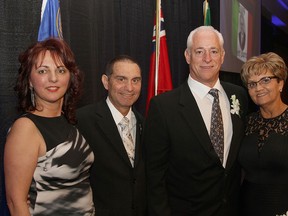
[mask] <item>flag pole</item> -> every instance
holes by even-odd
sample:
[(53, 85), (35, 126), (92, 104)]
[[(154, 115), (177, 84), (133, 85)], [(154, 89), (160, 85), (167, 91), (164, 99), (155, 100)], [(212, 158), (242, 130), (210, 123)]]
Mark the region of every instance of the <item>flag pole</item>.
[(206, 26), (210, 26), (211, 24), (211, 19), (210, 8), (208, 0), (205, 0), (203, 3), (203, 9), (204, 21), (204, 25)]
[(163, 14), (161, 8), (161, 0), (155, 0), (156, 6), (154, 9), (154, 14), (155, 16), (153, 28), (153, 34), (152, 39), (153, 51), (150, 58), (150, 65), (148, 85), (147, 91), (146, 110), (146, 115), (150, 104), (150, 100), (152, 97), (173, 89), (172, 79), (171, 74), (169, 61), (167, 45), (166, 40), (166, 33), (164, 27), (164, 19)]
[(159, 65), (160, 47), (160, 23), (161, 21), (160, 16), (161, 16), (160, 12), (161, 4), (161, 0), (156, 0), (156, 20), (155, 33), (156, 39), (155, 43), (156, 49), (155, 57), (156, 55), (155, 64), (155, 95), (159, 94), (158, 93), (158, 81)]
[(43, 16), (44, 12), (47, 2), (47, 0), (43, 0), (42, 2), (41, 13), (41, 20), (39, 21), (42, 21)]
[(207, 5), (208, 7), (207, 3), (208, 5), (208, 0), (205, 0), (205, 5), (203, 9), (204, 9), (204, 25), (205, 25), (207, 13)]

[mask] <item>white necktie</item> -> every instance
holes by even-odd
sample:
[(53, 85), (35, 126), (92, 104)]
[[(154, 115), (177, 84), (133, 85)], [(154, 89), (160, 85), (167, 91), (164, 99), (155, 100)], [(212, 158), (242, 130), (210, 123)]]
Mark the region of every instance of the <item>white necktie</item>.
[(123, 143), (129, 158), (132, 165), (133, 167), (134, 165), (134, 160), (135, 148), (132, 136), (130, 132), (129, 125), (129, 119), (127, 117), (123, 117), (119, 124), (120, 128), (121, 128), (122, 136)]

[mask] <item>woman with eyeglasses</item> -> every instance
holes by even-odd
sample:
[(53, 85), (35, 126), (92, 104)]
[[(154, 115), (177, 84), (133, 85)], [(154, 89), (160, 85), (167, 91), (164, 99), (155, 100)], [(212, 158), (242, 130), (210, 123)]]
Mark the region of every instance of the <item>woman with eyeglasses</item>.
[(244, 179), (241, 188), (241, 207), (243, 216), (257, 215), (266, 216), (287, 215), (288, 207), (288, 111), (287, 106), (281, 98), (282, 91), (287, 77), (287, 68), (282, 58), (276, 54), (271, 52), (250, 58), (243, 66), (241, 72), (241, 78), (248, 89), (249, 94), (254, 103), (259, 106), (259, 110), (247, 117), (247, 122), (245, 134), (240, 148), (239, 157), (239, 161), (243, 169)]

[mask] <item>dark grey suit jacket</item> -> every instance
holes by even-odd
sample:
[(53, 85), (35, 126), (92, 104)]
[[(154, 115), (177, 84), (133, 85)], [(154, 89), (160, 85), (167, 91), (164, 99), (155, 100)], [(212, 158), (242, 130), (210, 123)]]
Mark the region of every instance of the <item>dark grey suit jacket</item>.
[[(238, 200), (240, 181), (240, 167), (237, 161), (237, 156), (241, 140), (244, 133), (244, 125), (243, 120), (237, 114), (231, 114), (233, 126), (233, 135), (226, 168), (223, 167), (212, 145), (204, 122), (199, 109), (186, 81), (185, 83), (178, 88), (155, 97), (151, 100), (147, 118), (145, 122), (144, 133), (144, 143), (146, 164), (148, 193), (148, 202), (149, 216), (182, 216), (186, 215), (197, 216), (233, 216), (237, 215), (238, 207)], [(238, 100), (239, 98), (242, 118), (246, 116), (248, 100), (246, 91), (241, 87), (232, 84), (221, 82), (230, 102), (231, 95), (235, 94)]]
[(142, 125), (143, 117), (137, 112), (133, 110), (137, 120), (136, 130), (136, 143), (134, 169), (131, 165), (121, 138), (109, 108), (105, 100), (95, 104), (89, 105), (79, 109), (77, 112), (78, 127), (81, 132), (92, 148), (95, 156), (95, 160), (92, 166), (90, 174), (94, 202), (97, 216), (142, 216), (146, 215), (146, 196), (145, 173), (141, 142)]

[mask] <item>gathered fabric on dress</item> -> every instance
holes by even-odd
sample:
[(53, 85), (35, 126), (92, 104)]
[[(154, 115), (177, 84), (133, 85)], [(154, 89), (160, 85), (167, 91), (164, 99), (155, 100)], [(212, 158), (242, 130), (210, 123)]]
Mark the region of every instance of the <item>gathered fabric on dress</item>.
[(245, 175), (241, 188), (241, 207), (243, 216), (257, 215), (266, 216), (273, 216), (286, 214), (288, 210), (288, 108), (282, 114), (274, 118), (266, 119), (261, 116), (260, 111), (253, 113), (248, 117), (246, 130), (239, 153), (239, 161), (244, 171)]
[(38, 162), (33, 177), (29, 193), (30, 205), (30, 211), (31, 215), (37, 215), (41, 216), (50, 215), (90, 216), (95, 214), (92, 195), (89, 178), (89, 170), (94, 160), (94, 155), (90, 147), (84, 138), (74, 126), (68, 123), (64, 116), (48, 118), (27, 113), (25, 116), (33, 121), (43, 137), (45, 141), (47, 150), (45, 155), (38, 158)]

